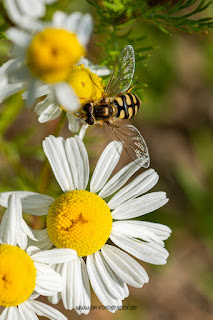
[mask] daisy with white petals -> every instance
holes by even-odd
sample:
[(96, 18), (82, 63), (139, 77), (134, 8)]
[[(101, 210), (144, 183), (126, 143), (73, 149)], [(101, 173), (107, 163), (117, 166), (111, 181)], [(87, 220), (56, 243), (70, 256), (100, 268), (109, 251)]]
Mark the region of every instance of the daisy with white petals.
[[(78, 253), (78, 259), (65, 263), (55, 264), (55, 270), (61, 274), (64, 286), (64, 290), (49, 299), (53, 303), (57, 303), (61, 298), (66, 309), (75, 308), (78, 313), (88, 313), (91, 307), (89, 282), (101, 303), (112, 313), (122, 307), (122, 300), (129, 295), (127, 284), (138, 288), (143, 286), (149, 279), (145, 270), (131, 255), (145, 262), (161, 265), (165, 264), (169, 254), (164, 247), (164, 241), (170, 236), (171, 230), (166, 226), (156, 223), (142, 221), (128, 220), (144, 215), (157, 209), (166, 204), (168, 200), (164, 192), (145, 193), (155, 186), (159, 178), (157, 173), (152, 169), (147, 170), (139, 175), (125, 186), (126, 181), (140, 168), (135, 162), (129, 163), (110, 179), (111, 174), (118, 162), (122, 151), (122, 146), (119, 142), (113, 141), (104, 150), (97, 164), (91, 179), (89, 191), (86, 191), (89, 179), (89, 164), (87, 151), (82, 140), (77, 136), (65, 140), (61, 137), (57, 138), (50, 136), (43, 143), (44, 151), (49, 161), (55, 176), (61, 188), (64, 193), (56, 200), (44, 195), (34, 194), (35, 201), (31, 202), (27, 192), (19, 192), (24, 208), (24, 212), (37, 215), (47, 214), (47, 229), (35, 233), (38, 240), (38, 246), (43, 249), (58, 248), (72, 248)], [(0, 204), (6, 201), (10, 193), (0, 193)], [(108, 203), (103, 199), (112, 196)], [(108, 244), (108, 239), (116, 245)]]
[(36, 19), (43, 17), (45, 14), (46, 10), (45, 5), (47, 4), (51, 4), (57, 1), (58, 0), (3, 0), (3, 2), (7, 11), (7, 13), (12, 22), (14, 23), (18, 26), (25, 29), (31, 30), (36, 29), (39, 25), (39, 24)]
[(69, 249), (55, 249), (41, 252), (39, 248), (34, 246), (27, 247), (27, 237), (36, 240), (29, 228), (22, 218), (22, 207), (21, 202), (17, 193), (11, 193), (5, 200), (4, 205), (8, 207), (3, 216), (0, 229), (0, 306), (6, 307), (0, 315), (0, 320), (15, 320), (38, 319), (36, 315), (43, 316), (55, 320), (63, 320), (67, 319), (63, 314), (48, 305), (35, 300), (39, 295), (48, 296), (53, 296), (63, 289), (61, 276), (50, 267), (50, 265), (63, 261), (66, 263), (76, 258), (76, 251)]
[[(27, 90), (27, 105), (32, 106), (35, 102), (37, 97), (51, 93), (59, 104), (67, 111), (77, 111), (79, 107), (79, 102), (72, 87), (67, 82), (68, 77), (73, 66), (79, 62), (86, 52), (86, 46), (92, 33), (93, 25), (92, 19), (90, 15), (77, 12), (67, 15), (62, 12), (58, 11), (53, 15), (52, 22), (40, 24), (35, 33), (31, 33), (20, 30), (16, 28), (9, 28), (6, 33), (8, 38), (14, 43), (13, 58), (9, 66), (2, 66), (0, 70), (3, 73), (4, 81), (10, 84), (18, 85)], [(9, 96), (7, 85), (3, 89), (5, 94), (0, 98), (3, 99)], [(2, 70), (4, 67), (4, 73)]]

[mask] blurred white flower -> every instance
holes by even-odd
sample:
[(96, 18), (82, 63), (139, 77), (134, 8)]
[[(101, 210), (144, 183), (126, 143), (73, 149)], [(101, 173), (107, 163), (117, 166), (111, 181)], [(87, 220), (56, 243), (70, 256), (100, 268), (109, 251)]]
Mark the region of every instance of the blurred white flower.
[[(129, 295), (127, 284), (138, 288), (143, 286), (149, 279), (145, 270), (131, 255), (142, 261), (159, 265), (165, 264), (169, 254), (164, 245), (164, 241), (169, 237), (171, 232), (170, 228), (161, 224), (142, 221), (130, 220), (160, 208), (168, 202), (165, 192), (154, 192), (142, 195), (155, 186), (159, 178), (158, 174), (152, 169), (147, 170), (139, 175), (125, 186), (126, 183), (140, 167), (134, 162), (130, 163), (109, 179), (119, 160), (122, 150), (122, 145), (114, 140), (105, 149), (100, 157), (93, 174), (90, 183), (89, 191), (86, 191), (90, 172), (88, 156), (85, 146), (81, 139), (77, 136), (65, 140), (61, 137), (57, 138), (50, 136), (43, 143), (44, 151), (49, 161), (55, 176), (64, 194), (55, 200), (44, 195), (18, 191), (25, 213), (37, 215), (47, 215), (47, 229), (33, 232), (38, 239), (37, 245), (43, 250), (54, 248), (72, 248), (77, 252), (78, 258), (69, 262), (55, 264), (54, 269), (62, 275), (64, 290), (50, 298), (51, 303), (57, 303), (61, 298), (66, 309), (71, 309), (75, 308), (78, 313), (89, 313), (91, 302), (89, 281), (100, 302), (112, 313), (122, 307), (122, 300)], [(10, 193), (0, 193), (0, 205), (5, 205)], [(110, 201), (103, 200), (112, 195)], [(108, 244), (108, 239), (116, 245)]]
[(14, 44), (13, 54), (14, 58), (1, 67), (2, 76), (0, 79), (1, 88), (3, 92), (0, 97), (2, 101), (12, 93), (18, 91), (18, 87), (27, 89), (27, 105), (32, 106), (37, 98), (44, 94), (53, 93), (54, 97), (58, 104), (62, 106), (67, 111), (77, 111), (79, 107), (79, 101), (70, 85), (66, 82), (69, 74), (74, 65), (78, 63), (86, 51), (86, 46), (92, 33), (93, 25), (92, 19), (90, 15), (77, 12), (67, 15), (63, 12), (57, 11), (54, 15), (51, 23), (38, 23), (37, 33), (32, 33), (21, 31), (16, 28), (10, 28), (7, 32), (7, 36)]

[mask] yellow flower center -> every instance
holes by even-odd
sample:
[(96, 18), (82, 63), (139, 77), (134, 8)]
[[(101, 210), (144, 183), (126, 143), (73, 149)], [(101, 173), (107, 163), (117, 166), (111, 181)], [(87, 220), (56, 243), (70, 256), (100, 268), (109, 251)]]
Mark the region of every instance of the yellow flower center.
[(47, 228), (49, 236), (54, 245), (59, 248), (70, 248), (76, 250), (79, 257), (90, 255), (100, 249), (105, 244), (109, 237), (112, 226), (112, 218), (110, 209), (104, 200), (94, 193), (83, 190), (75, 190), (64, 194), (56, 200), (50, 207), (47, 218)]
[(0, 306), (9, 307), (18, 305), (22, 303), (28, 299), (32, 293), (35, 287), (36, 281), (36, 269), (34, 265), (33, 261), (27, 253), (23, 250), (18, 247), (5, 244), (0, 245)]
[(74, 34), (62, 29), (47, 28), (42, 31), (36, 34), (32, 40), (30, 45), (27, 51), (27, 64), (33, 76), (42, 80), (45, 82), (52, 83), (63, 81), (67, 81), (66, 80), (70, 71), (73, 66), (82, 56), (85, 52), (85, 50), (79, 42), (75, 34)]
[(82, 65), (80, 66), (74, 66), (71, 70), (68, 77), (68, 83), (71, 85), (79, 99), (81, 104), (85, 104), (91, 101), (96, 101), (102, 99), (103, 87), (101, 83), (102, 79), (88, 69)]

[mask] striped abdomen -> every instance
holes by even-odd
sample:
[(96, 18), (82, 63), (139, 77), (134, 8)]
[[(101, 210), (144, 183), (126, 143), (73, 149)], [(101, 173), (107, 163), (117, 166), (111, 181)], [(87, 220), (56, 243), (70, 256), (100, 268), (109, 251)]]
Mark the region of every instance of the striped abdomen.
[(140, 105), (140, 101), (137, 97), (137, 96), (131, 93), (127, 93), (119, 96), (114, 99), (112, 103), (113, 104), (117, 107), (118, 113), (117, 111), (116, 117), (120, 118), (121, 119), (129, 119), (136, 115), (139, 109)]

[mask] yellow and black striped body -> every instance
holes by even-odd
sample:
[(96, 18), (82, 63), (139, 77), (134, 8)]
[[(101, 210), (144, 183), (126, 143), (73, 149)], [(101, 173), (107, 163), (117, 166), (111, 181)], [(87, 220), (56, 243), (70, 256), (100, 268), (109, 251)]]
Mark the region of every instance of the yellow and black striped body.
[(113, 119), (119, 118), (120, 119), (129, 119), (137, 114), (140, 106), (140, 101), (137, 96), (131, 93), (127, 93), (118, 96), (113, 99), (111, 98), (107, 98), (103, 100), (98, 104), (88, 103), (84, 105), (83, 109), (82, 118), (84, 118), (86, 123), (90, 125), (99, 123), (104, 122), (113, 122)]
[(140, 105), (140, 101), (137, 97), (137, 96), (131, 93), (127, 93), (119, 96), (114, 99), (112, 103), (113, 104), (117, 107), (117, 114), (115, 115), (117, 118), (124, 119), (129, 119), (136, 115), (138, 112)]

